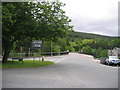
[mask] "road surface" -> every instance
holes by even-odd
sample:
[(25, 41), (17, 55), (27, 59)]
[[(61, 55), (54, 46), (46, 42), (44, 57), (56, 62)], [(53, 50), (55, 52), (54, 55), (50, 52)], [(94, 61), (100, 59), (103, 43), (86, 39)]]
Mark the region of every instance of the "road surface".
[[(94, 60), (92, 56), (82, 54), (74, 53), (70, 53), (69, 55), (61, 56), (62, 57), (61, 61), (54, 65), (46, 66), (45, 67), (21, 69), (3, 69), (3, 85), (2, 83), (3, 88), (118, 88), (118, 68), (104, 65), (94, 62)], [(53, 57), (51, 57), (51, 59), (56, 59)]]

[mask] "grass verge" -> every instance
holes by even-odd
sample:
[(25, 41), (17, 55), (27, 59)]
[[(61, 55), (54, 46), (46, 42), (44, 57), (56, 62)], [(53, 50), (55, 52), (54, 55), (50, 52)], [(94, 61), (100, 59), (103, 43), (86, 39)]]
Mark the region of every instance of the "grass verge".
[(26, 68), (37, 67), (46, 66), (54, 64), (54, 62), (48, 61), (43, 61), (33, 60), (35, 61), (31, 60), (24, 60), (24, 62), (23, 63), (16, 60), (12, 63), (11, 59), (10, 61), (9, 61), (6, 63), (2, 64), (2, 68), (4, 69), (7, 68), (5, 69), (10, 68)]

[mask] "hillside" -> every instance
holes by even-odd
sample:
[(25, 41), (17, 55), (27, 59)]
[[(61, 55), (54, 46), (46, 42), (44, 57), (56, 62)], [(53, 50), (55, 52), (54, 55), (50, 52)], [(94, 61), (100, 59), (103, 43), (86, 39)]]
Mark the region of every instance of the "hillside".
[(78, 32), (70, 32), (69, 34), (72, 38), (76, 38), (89, 39), (99, 38), (104, 39), (111, 39), (109, 40), (113, 39), (116, 39), (118, 37), (113, 37), (101, 35), (88, 33)]

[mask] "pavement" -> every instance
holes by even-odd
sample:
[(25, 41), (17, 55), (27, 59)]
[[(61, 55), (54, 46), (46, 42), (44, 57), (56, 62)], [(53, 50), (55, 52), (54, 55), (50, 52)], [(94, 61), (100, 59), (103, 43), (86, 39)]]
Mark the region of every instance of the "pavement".
[[(59, 62), (63, 60), (65, 58), (63, 57), (67, 55), (63, 55), (61, 56), (44, 56), (44, 61), (51, 61), (57, 64)], [(26, 58), (23, 60), (42, 60), (42, 57), (37, 57), (35, 58)]]
[[(67, 55), (62, 55), (60, 56), (44, 56), (44, 61), (51, 61), (57, 64), (59, 62), (63, 60), (65, 58), (63, 57)], [(28, 58), (23, 58), (23, 60), (38, 60), (42, 61), (42, 57), (32, 57)], [(8, 58), (8, 60), (12, 60), (12, 58)]]
[(68, 54), (70, 55), (66, 55), (54, 57), (55, 56), (49, 57), (45, 57), (45, 60), (52, 60), (58, 64), (36, 68), (17, 69), (3, 69), (2, 74), (2, 87), (5, 88), (118, 88), (118, 67), (114, 67), (103, 65), (99, 63), (94, 62), (94, 58), (91, 56), (83, 54), (73, 53)]

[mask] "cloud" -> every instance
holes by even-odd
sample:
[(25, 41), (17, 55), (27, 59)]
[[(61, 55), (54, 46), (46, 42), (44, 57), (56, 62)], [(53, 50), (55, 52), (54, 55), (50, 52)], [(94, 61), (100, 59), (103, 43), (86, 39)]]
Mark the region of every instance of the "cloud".
[(106, 21), (93, 21), (86, 23), (88, 22), (84, 23), (81, 23), (77, 24), (76, 22), (75, 30), (78, 31), (86, 32), (91, 33), (99, 34), (113, 36), (117, 36), (118, 34), (118, 25), (116, 21), (117, 20), (108, 20)]
[(117, 36), (118, 34), (118, 1), (120, 0), (59, 0), (62, 1), (64, 3), (66, 3), (66, 5), (63, 9), (66, 11), (66, 15), (69, 16), (70, 20), (71, 18), (72, 20), (71, 24), (74, 25), (74, 29), (75, 31), (91, 33), (100, 34), (110, 36)]

